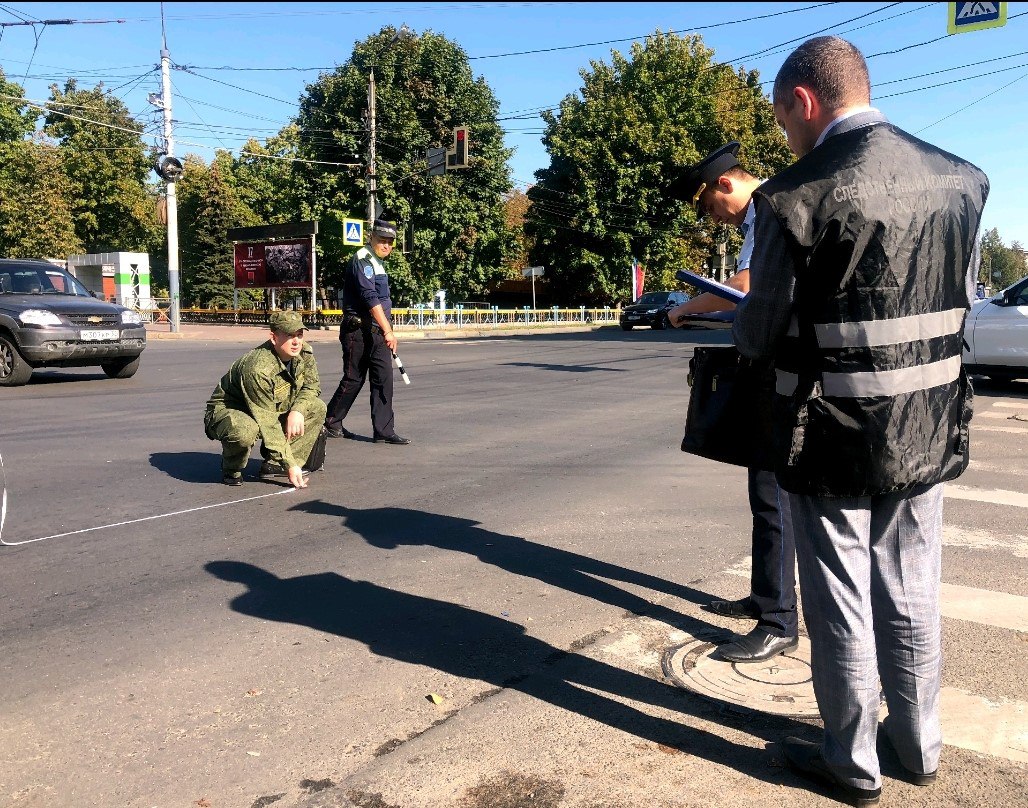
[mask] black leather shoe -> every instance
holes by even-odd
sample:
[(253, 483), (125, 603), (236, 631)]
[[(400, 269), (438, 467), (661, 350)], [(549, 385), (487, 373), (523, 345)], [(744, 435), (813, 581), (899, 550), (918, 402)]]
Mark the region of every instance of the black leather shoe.
[(374, 436), (374, 443), (386, 443), (394, 445), (410, 445), (411, 440), (395, 434), (388, 436)]
[(798, 637), (777, 637), (758, 627), (746, 635), (738, 636), (731, 641), (718, 647), (718, 654), (722, 658), (735, 663), (751, 663), (762, 662), (784, 653), (795, 650), (798, 646)]
[(354, 439), (356, 436), (345, 428), (341, 426), (337, 428), (331, 427), (326, 424), (324, 428), (328, 437), (331, 438), (341, 438)]
[(231, 473), (223, 473), (223, 477), (222, 480), (223, 484), (234, 487), (243, 485), (243, 480), (240, 473), (233, 474)]
[(835, 787), (855, 806), (869, 806), (876, 805), (880, 802), (881, 788), (871, 789), (863, 789), (843, 782), (829, 769), (823, 758), (820, 745), (793, 737), (786, 737), (782, 742), (782, 748), (786, 762), (796, 772), (804, 776)]
[[(262, 479), (268, 479), (277, 478), (288, 479), (289, 475), (289, 469), (279, 464), (266, 459), (261, 465), (258, 476)], [(302, 477), (310, 474), (309, 469), (301, 468)]]
[(739, 619), (759, 619), (759, 611), (749, 597), (736, 600), (713, 600), (708, 605), (708, 610), (721, 616)]
[[(907, 768), (901, 761), (899, 766), (902, 770), (902, 775), (901, 779), (905, 782), (919, 786), (926, 786), (934, 784), (937, 779), (937, 771), (926, 773), (919, 773)], [(890, 732), (891, 716), (886, 716), (882, 723), (881, 728), (888, 743), (895, 749), (895, 745), (892, 740)]]

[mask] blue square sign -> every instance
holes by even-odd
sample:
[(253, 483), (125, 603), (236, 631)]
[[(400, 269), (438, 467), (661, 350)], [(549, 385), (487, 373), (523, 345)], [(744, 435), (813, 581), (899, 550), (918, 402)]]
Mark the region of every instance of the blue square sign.
[(954, 2), (948, 3), (948, 12), (947, 31), (951, 34), (1002, 26), (1006, 23), (1007, 11), (1007, 2), (984, 2), (978, 0), (974, 2)]
[(349, 246), (363, 246), (364, 242), (363, 235), (363, 220), (359, 220), (347, 218), (343, 219), (344, 243)]

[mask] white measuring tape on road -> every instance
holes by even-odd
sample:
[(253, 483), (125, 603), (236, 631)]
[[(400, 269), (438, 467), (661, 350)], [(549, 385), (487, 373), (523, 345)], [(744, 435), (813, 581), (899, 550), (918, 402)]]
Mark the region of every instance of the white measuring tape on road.
[(0, 473), (3, 477), (3, 485), (2, 504), (0, 504), (0, 546), (18, 546), (58, 538), (144, 522), (173, 516), (180, 515), (271, 497), (292, 492), (299, 489), (290, 487), (268, 493), (220, 503), (216, 503), (168, 513), (160, 514), (72, 531), (16, 542), (7, 542), (2, 539), (3, 529), (7, 511), (7, 501), (6, 474), (3, 466), (2, 455), (0, 455)]

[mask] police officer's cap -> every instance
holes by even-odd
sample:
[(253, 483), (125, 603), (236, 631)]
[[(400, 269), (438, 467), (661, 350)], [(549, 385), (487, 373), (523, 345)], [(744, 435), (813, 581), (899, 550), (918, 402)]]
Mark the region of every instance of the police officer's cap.
[(685, 174), (679, 189), (680, 197), (691, 201), (694, 206), (698, 205), (699, 197), (707, 187), (716, 183), (718, 178), (726, 172), (740, 164), (736, 156), (742, 145), (737, 141), (733, 141), (718, 149), (690, 168)]
[(274, 311), (269, 318), (269, 324), (271, 329), (282, 334), (293, 334), (306, 328), (299, 312), (293, 311)]
[(397, 229), (395, 224), (383, 219), (376, 219), (373, 224), (372, 230), (372, 234), (380, 237), (396, 239), (397, 234)]

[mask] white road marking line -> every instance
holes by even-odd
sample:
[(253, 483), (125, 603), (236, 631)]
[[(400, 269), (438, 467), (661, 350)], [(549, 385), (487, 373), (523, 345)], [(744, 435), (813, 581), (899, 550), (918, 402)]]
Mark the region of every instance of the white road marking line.
[(970, 549), (999, 549), (1008, 550), (1017, 557), (1028, 558), (1028, 535), (1016, 536), (1001, 536), (990, 531), (974, 529), (966, 529), (954, 526), (944, 525), (943, 530), (943, 546)]
[(993, 407), (1019, 409), (1028, 411), (1028, 402), (1020, 402), (999, 401), (991, 403)]
[(1020, 492), (1001, 490), (991, 490), (967, 487), (946, 483), (944, 490), (944, 497), (949, 499), (964, 500), (977, 502), (1028, 508), (1028, 494)]
[(734, 564), (723, 571), (726, 574), (747, 578), (751, 578), (752, 557), (747, 555)]
[(973, 458), (970, 462), (969, 468), (974, 471), (995, 473), (1012, 474), (1016, 476), (1023, 476), (1028, 473), (1028, 469), (1022, 469), (1013, 467), (1009, 464), (995, 463)]
[(173, 516), (181, 515), (224, 506), (262, 499), (298, 490), (290, 487), (278, 491), (231, 501), (206, 505), (179, 511), (156, 515), (78, 530), (61, 533), (18, 542), (7, 542), (0, 539), (0, 545), (7, 546), (16, 546), (100, 530), (128, 525)]
[(1028, 703), (1017, 701), (993, 702), (957, 688), (943, 687), (941, 691), (940, 714), (944, 744), (983, 753), (1022, 763), (1028, 763)]
[(941, 610), (943, 617), (1014, 630), (1021, 632), (1028, 632), (1028, 598), (1011, 594), (951, 584), (942, 583), (940, 592)]
[[(1019, 413), (1014, 413), (990, 411), (984, 411), (986, 412), (977, 413), (975, 417), (1010, 420), (1013, 421), (1021, 421), (1022, 419), (1018, 417)], [(1024, 411), (1028, 414), (1028, 408)]]
[(1015, 434), (1019, 434), (1024, 435), (1028, 430), (1028, 423), (1022, 428), (972, 424), (971, 429), (972, 435), (977, 432), (993, 432)]

